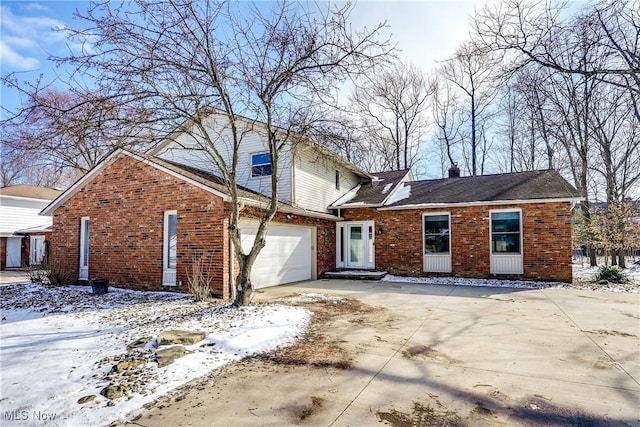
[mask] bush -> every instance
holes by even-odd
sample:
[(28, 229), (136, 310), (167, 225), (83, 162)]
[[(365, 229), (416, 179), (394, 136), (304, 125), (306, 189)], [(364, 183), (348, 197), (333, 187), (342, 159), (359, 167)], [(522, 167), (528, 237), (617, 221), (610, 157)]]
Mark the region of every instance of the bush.
[(601, 266), (596, 275), (596, 281), (604, 280), (615, 283), (620, 283), (627, 282), (628, 280), (624, 272), (620, 270), (617, 266)]
[(65, 264), (51, 257), (45, 257), (41, 265), (32, 267), (29, 271), (29, 277), (32, 282), (37, 282), (54, 287), (67, 286), (71, 284), (74, 275)]
[(191, 273), (187, 270), (188, 285), (188, 289), (196, 301), (207, 301), (211, 299), (211, 290), (210, 285), (212, 281), (211, 273), (213, 260), (212, 256), (196, 255), (192, 258)]

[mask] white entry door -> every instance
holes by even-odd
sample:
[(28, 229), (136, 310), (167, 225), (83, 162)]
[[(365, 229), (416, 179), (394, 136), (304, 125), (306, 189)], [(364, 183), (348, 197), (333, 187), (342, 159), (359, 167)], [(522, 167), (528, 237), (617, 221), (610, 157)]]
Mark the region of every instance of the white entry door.
[(22, 237), (7, 237), (6, 260), (6, 267), (9, 268), (17, 267), (21, 267), (21, 245)]
[(44, 244), (45, 240), (44, 236), (30, 236), (30, 265), (34, 266), (42, 263), (45, 253), (45, 246)]
[(371, 269), (375, 268), (374, 235), (374, 225), (373, 221), (368, 221), (364, 222), (341, 222), (337, 224), (337, 241), (336, 266), (339, 268), (346, 268), (359, 269), (357, 268)]
[(346, 266), (350, 268), (363, 268), (365, 265), (365, 246), (364, 225), (360, 224), (347, 225), (347, 244), (348, 250)]

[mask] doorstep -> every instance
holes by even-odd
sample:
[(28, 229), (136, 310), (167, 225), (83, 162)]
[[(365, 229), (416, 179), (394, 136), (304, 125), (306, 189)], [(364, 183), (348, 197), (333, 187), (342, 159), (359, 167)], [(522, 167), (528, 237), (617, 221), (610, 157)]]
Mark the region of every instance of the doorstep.
[(342, 270), (338, 271), (334, 271), (328, 272), (323, 275), (323, 278), (327, 279), (366, 280), (379, 280), (386, 276), (387, 272), (385, 271), (359, 270)]

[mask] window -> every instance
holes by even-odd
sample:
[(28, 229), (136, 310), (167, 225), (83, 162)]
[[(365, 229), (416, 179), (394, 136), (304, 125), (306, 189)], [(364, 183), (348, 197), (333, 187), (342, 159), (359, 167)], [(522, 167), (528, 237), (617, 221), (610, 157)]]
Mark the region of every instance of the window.
[(88, 280), (89, 276), (89, 229), (90, 217), (82, 217), (80, 224), (80, 246), (79, 269), (79, 280)]
[(424, 254), (448, 254), (450, 251), (450, 237), (449, 214), (441, 214), (439, 215), (424, 215)]
[(271, 157), (269, 153), (260, 153), (256, 154), (251, 154), (251, 176), (254, 177), (269, 176), (272, 174), (271, 163)]
[(335, 173), (335, 186), (336, 190), (340, 190), (340, 174), (339, 170), (336, 170)]
[(164, 248), (164, 260), (165, 258), (164, 267), (166, 269), (176, 269), (177, 259), (177, 213), (174, 211), (165, 212), (165, 225)]
[(521, 213), (518, 211), (509, 211), (507, 212), (491, 212), (491, 243), (492, 253), (505, 254), (521, 254)]

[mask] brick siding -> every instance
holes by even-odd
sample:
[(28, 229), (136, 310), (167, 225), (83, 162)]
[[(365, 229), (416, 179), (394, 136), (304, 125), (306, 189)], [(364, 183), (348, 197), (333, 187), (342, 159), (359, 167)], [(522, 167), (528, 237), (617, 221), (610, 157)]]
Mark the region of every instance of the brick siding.
[[(571, 220), (570, 203), (554, 202), (552, 203), (530, 203), (514, 205), (462, 207), (429, 209), (379, 211), (372, 209), (357, 208), (345, 209), (341, 212), (346, 221), (358, 221), (373, 220), (377, 231), (381, 230), (382, 234), (376, 234), (375, 255), (376, 268), (386, 270), (393, 274), (413, 276), (452, 276), (478, 278), (526, 279), (552, 281), (572, 281), (571, 254)], [(491, 209), (518, 208), (522, 210), (524, 275), (491, 275), (490, 270), (490, 256), (489, 213)], [(424, 213), (441, 213), (448, 212), (451, 216), (451, 227), (452, 273), (423, 273), (423, 241), (422, 218)]]
[[(229, 204), (225, 204), (221, 198), (188, 182), (127, 156), (121, 156), (90, 180), (54, 212), (51, 245), (52, 256), (61, 260), (78, 278), (79, 262), (80, 223), (81, 217), (89, 217), (89, 279), (105, 277), (115, 286), (141, 290), (166, 290), (187, 291), (188, 276), (194, 257), (206, 254), (212, 255), (213, 275), (212, 290), (217, 297), (230, 298), (230, 251), (228, 232)], [(319, 276), (335, 265), (333, 249), (335, 242), (335, 224), (331, 221), (278, 213), (274, 221), (316, 227), (318, 243), (317, 269)], [(177, 248), (176, 287), (162, 287), (164, 211), (177, 210)]]

